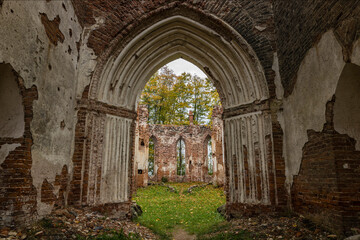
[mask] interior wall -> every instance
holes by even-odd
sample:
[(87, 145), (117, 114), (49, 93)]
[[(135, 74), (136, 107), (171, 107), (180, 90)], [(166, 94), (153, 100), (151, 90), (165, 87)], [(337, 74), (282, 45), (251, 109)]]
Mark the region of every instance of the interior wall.
[(340, 77), (335, 94), (334, 115), (334, 126), (335, 130), (341, 133), (348, 135), (356, 140), (356, 149), (360, 151), (360, 66), (350, 63), (345, 65)]
[(286, 163), (286, 180), (289, 188), (291, 186), (293, 176), (298, 174), (300, 168), (302, 156), (302, 149), (304, 145), (308, 140), (307, 131), (310, 130), (321, 131), (325, 122), (325, 111), (326, 103), (330, 101), (335, 92), (340, 75), (345, 63), (343, 59), (342, 49), (335, 36), (332, 30), (323, 35), (318, 43), (308, 51), (300, 66), (297, 76), (297, 80), (292, 94), (283, 100), (283, 120), (281, 120), (284, 131), (284, 155)]
[[(351, 228), (359, 224), (359, 210), (357, 202), (359, 195), (360, 178), (357, 173), (359, 168), (359, 151), (356, 151), (355, 143), (359, 138), (359, 79), (360, 75), (359, 67), (351, 62), (358, 61), (360, 53), (358, 46), (359, 42), (355, 38), (349, 38), (349, 31), (345, 31), (343, 35), (331, 30), (321, 36), (318, 42), (307, 53), (300, 66), (297, 76), (297, 80), (291, 95), (284, 99), (283, 110), (283, 119), (282, 123), (285, 130), (284, 146), (286, 165), (287, 182), (292, 197), (291, 206), (297, 212), (340, 235), (348, 235), (352, 233)], [(345, 47), (343, 43), (344, 38), (350, 46)], [(347, 49), (354, 49), (350, 53)]]
[(12, 71), (11, 65), (7, 64), (0, 64), (0, 127), (0, 137), (14, 137), (12, 138), (22, 137), (24, 130), (24, 108), (22, 102), (22, 97), (18, 86), (16, 77)]
[[(82, 29), (77, 21), (72, 4), (68, 1), (8, 1), (4, 0), (0, 10), (0, 33), (2, 37), (0, 43), (0, 62), (9, 63), (22, 80), (24, 100), (26, 111), (25, 121), (30, 122), (27, 131), (32, 135), (27, 135), (30, 149), (22, 149), (29, 157), (23, 167), (25, 173), (30, 168), (31, 179), (27, 180), (35, 187), (35, 202), (30, 203), (37, 207), (37, 215), (42, 216), (50, 212), (57, 198), (66, 198), (63, 188), (56, 183), (60, 176), (69, 177), (68, 173), (72, 171), (71, 161), (74, 136), (74, 127), (76, 119), (75, 101), (76, 79), (76, 72), (78, 57), (77, 42), (79, 42)], [(11, 123), (16, 130), (16, 136), (20, 137), (25, 128), (18, 120)], [(16, 103), (18, 94), (10, 92), (15, 99), (1, 93), (1, 98), (7, 98), (0, 101), (12, 102)], [(51, 188), (53, 199), (43, 199), (40, 193)], [(8, 213), (11, 217), (14, 207), (6, 206), (10, 208)], [(28, 198), (32, 199), (33, 193), (28, 192)], [(12, 87), (6, 87), (6, 91), (11, 91)], [(3, 109), (1, 109), (1, 118), (3, 115)], [(19, 108), (13, 109), (20, 112)], [(5, 201), (7, 195), (5, 190)], [(24, 214), (20, 212), (18, 216)]]

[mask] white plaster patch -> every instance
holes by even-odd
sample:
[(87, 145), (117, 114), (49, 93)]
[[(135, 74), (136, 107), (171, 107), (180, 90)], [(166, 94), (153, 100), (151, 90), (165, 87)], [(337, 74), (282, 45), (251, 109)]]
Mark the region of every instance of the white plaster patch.
[(360, 38), (354, 43), (353, 47), (351, 59), (352, 63), (356, 64), (360, 66)]
[(78, 65), (77, 78), (77, 84), (76, 97), (81, 98), (84, 90), (86, 86), (90, 84), (91, 78), (95, 68), (97, 61), (97, 57), (92, 49), (87, 46), (88, 39), (90, 36), (91, 32), (99, 27), (104, 23), (104, 18), (95, 18), (96, 22), (97, 23), (89, 27), (84, 27), (81, 39), (80, 54)]
[(16, 144), (5, 144), (0, 146), (0, 165), (4, 162), (9, 153), (14, 150), (18, 147), (22, 145), (18, 143), (14, 143)]
[(281, 78), (279, 70), (279, 66), (277, 53), (275, 51), (274, 55), (272, 69), (275, 73), (275, 77), (274, 81), (276, 89), (276, 95), (277, 99), (282, 99), (284, 94), (284, 90), (281, 82)]
[[(50, 214), (52, 210), (53, 206), (53, 204), (50, 204), (44, 203), (40, 201), (38, 201), (37, 206), (37, 212), (39, 216), (39, 217), (43, 217)], [(38, 195), (40, 195), (39, 193)]]
[(304, 145), (308, 140), (307, 135), (307, 130), (312, 129), (316, 131), (321, 131), (325, 122), (325, 110), (326, 104), (332, 97), (335, 93), (336, 87), (342, 70), (345, 64), (343, 60), (342, 47), (337, 41), (332, 31), (327, 31), (322, 37), (318, 44), (309, 50), (306, 55), (299, 68), (297, 75), (297, 80), (292, 94), (287, 98), (283, 102), (285, 128), (284, 128), (284, 141), (286, 168), (286, 180), (288, 184), (292, 184), (292, 176), (298, 174), (302, 157), (302, 149)]

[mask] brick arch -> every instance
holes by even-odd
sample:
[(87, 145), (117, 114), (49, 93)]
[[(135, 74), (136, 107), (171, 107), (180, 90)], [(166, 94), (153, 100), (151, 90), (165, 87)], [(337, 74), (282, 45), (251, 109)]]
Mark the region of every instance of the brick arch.
[[(74, 184), (74, 189), (70, 194), (77, 194), (69, 198), (72, 203), (78, 203), (95, 205), (102, 204), (123, 203), (129, 206), (132, 194), (135, 124), (136, 114), (135, 109), (137, 97), (150, 77), (158, 68), (176, 58), (182, 57), (200, 67), (214, 83), (221, 97), (224, 109), (225, 157), (227, 201), (232, 209), (239, 210), (248, 204), (272, 206), (278, 203), (275, 197), (277, 193), (273, 148), (271, 111), (269, 99), (272, 95), (268, 86), (265, 71), (255, 52), (240, 34), (223, 21), (212, 15), (197, 11), (183, 5), (179, 7), (165, 10), (145, 19), (130, 31), (122, 32), (115, 37), (99, 59), (89, 87), (83, 97), (79, 113), (79, 128), (83, 131), (77, 137), (82, 144), (79, 144), (79, 153), (75, 148), (74, 161), (74, 168), (83, 169), (85, 173), (82, 177), (80, 171), (74, 172), (74, 179), (83, 184)], [(93, 168), (95, 164), (100, 167), (101, 174), (90, 176), (87, 170)], [(124, 185), (124, 179), (129, 179), (129, 185)], [(112, 163), (117, 159), (121, 164)], [(120, 151), (118, 146), (126, 146)], [(84, 141), (84, 136), (91, 136)], [(126, 154), (122, 155), (124, 149)], [(117, 182), (118, 178), (123, 180)], [(90, 189), (101, 189), (96, 191)]]
[(152, 74), (160, 67), (173, 60), (181, 57), (193, 63), (203, 70), (214, 83), (222, 99), (223, 105), (227, 108), (262, 100), (269, 98), (269, 91), (265, 77), (264, 70), (255, 52), (242, 36), (229, 25), (215, 16), (198, 11), (185, 5), (161, 11), (161, 15), (153, 13), (136, 28), (127, 31), (127, 35), (119, 34), (99, 58), (91, 83), (88, 98), (95, 99), (108, 104), (123, 107), (134, 111), (137, 97)]

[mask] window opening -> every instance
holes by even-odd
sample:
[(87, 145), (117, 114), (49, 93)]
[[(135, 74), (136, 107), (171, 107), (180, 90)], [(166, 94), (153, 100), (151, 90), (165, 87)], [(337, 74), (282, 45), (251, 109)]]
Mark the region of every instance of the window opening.
[(180, 139), (177, 144), (177, 175), (184, 176), (185, 174), (185, 144), (183, 139)]

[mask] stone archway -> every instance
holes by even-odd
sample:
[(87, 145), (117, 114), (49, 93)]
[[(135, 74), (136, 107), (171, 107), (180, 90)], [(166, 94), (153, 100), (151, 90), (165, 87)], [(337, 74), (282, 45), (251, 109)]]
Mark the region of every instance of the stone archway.
[[(135, 109), (137, 99), (150, 76), (161, 66), (179, 57), (186, 59), (202, 69), (213, 82), (219, 93), (224, 108), (225, 144), (225, 154), (227, 201), (230, 210), (240, 211), (247, 204), (271, 207), (277, 204), (277, 194), (271, 116), (269, 98), (269, 92), (263, 68), (251, 47), (243, 38), (224, 23), (220, 26), (215, 24), (212, 28), (201, 24), (185, 14), (177, 14), (149, 24), (146, 29), (138, 32), (130, 41), (115, 39), (99, 61), (90, 85), (86, 90), (79, 105), (75, 152), (74, 159), (74, 174), (71, 193), (69, 198), (70, 203), (92, 205), (122, 203), (126, 206), (130, 204), (132, 189), (132, 174), (134, 149), (134, 130), (136, 114)], [(215, 31), (222, 28), (221, 32)]]

